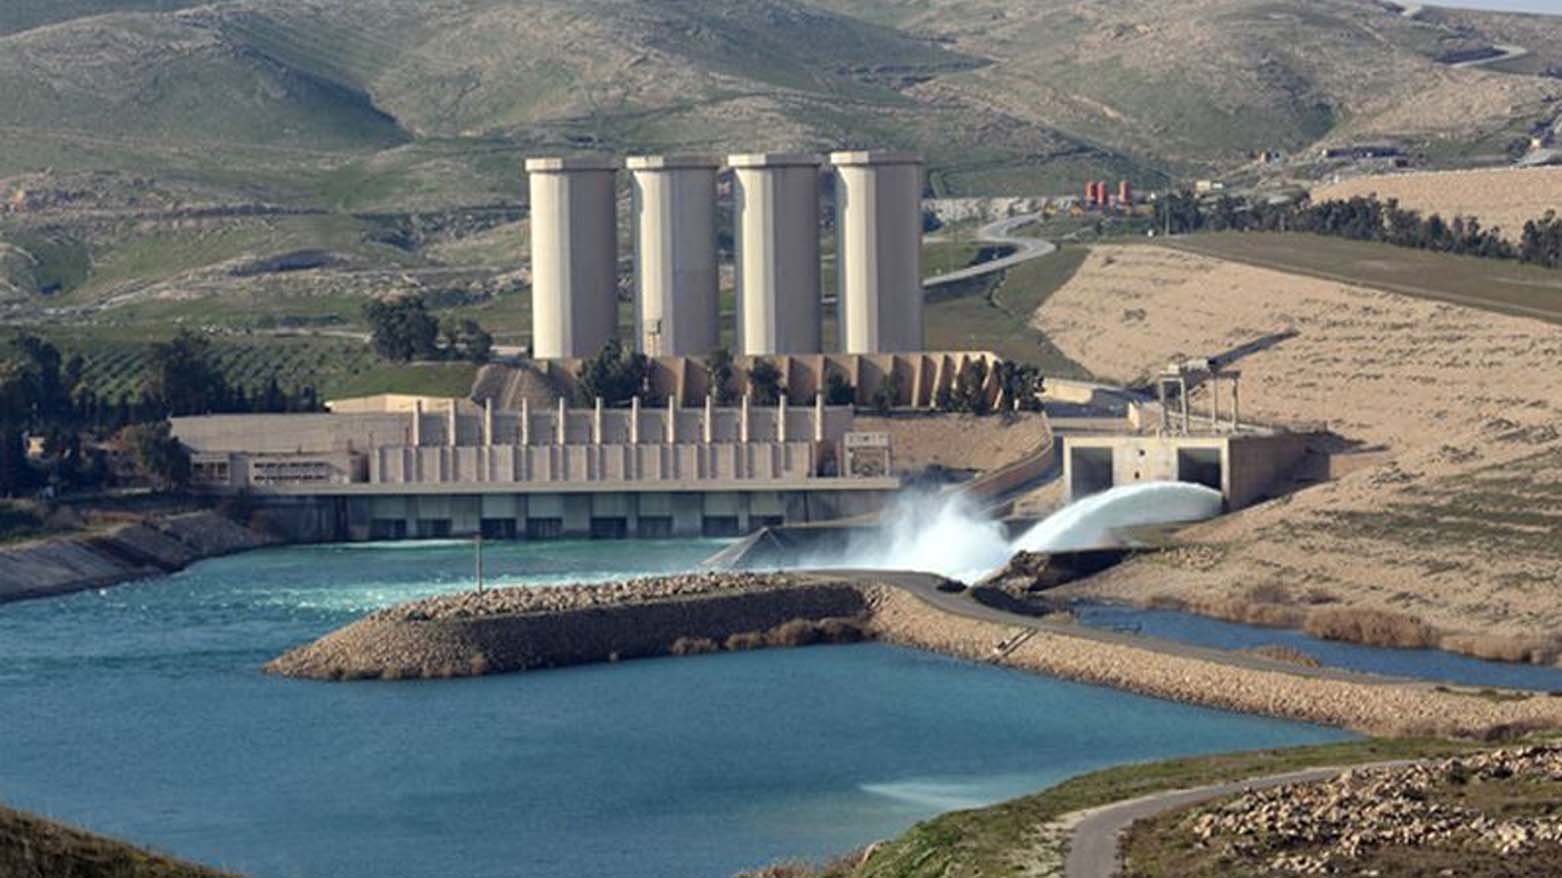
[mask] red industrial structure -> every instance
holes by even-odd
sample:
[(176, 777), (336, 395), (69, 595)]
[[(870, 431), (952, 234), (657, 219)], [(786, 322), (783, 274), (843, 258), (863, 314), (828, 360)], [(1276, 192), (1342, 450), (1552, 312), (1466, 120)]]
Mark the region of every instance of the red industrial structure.
[(1131, 184), (1127, 179), (1120, 181), (1118, 198), (1120, 207), (1131, 207), (1133, 203), (1133, 194)]

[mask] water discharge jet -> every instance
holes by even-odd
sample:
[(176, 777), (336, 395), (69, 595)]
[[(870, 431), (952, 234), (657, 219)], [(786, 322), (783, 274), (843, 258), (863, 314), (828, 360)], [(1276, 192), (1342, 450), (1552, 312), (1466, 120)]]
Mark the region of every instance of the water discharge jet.
[(1078, 500), (1011, 540), (1003, 524), (985, 515), (967, 496), (957, 492), (907, 495), (885, 510), (878, 529), (850, 540), (845, 551), (827, 558), (805, 558), (803, 567), (914, 570), (972, 582), (1002, 567), (1018, 551), (1051, 553), (1127, 547), (1120, 533), (1125, 528), (1199, 521), (1219, 516), (1225, 507), (1221, 492), (1193, 483), (1162, 481), (1121, 486)]

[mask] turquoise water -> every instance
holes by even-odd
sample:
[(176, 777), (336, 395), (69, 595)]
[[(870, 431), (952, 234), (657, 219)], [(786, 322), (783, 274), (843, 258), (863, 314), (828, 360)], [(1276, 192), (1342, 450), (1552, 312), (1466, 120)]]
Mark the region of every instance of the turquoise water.
[(1072, 608), (1082, 625), (1112, 629), (1130, 628), (1148, 636), (1228, 650), (1247, 649), (1267, 645), (1286, 645), (1302, 650), (1326, 665), (1358, 671), (1473, 686), (1562, 691), (1562, 668), (1480, 660), (1439, 650), (1378, 648), (1325, 640), (1292, 630), (1267, 628), (1228, 622), (1179, 611), (1137, 609), (1125, 606), (1081, 604)]
[[(1172, 755), (1319, 742), (1347, 737), (1333, 730), (1196, 708), (873, 644), (644, 661), (460, 681), (330, 684), (265, 677), (260, 664), (379, 605), (470, 586), (470, 546), (422, 544), (277, 549), (205, 562), (173, 577), (53, 600), (0, 605), (0, 800), (256, 876), (527, 876), (531, 878), (717, 878), (782, 857), (828, 855), (892, 835), (937, 812), (998, 801), (1101, 766)], [(488, 572), (498, 582), (548, 582), (687, 568), (718, 546), (707, 542), (490, 545)]]

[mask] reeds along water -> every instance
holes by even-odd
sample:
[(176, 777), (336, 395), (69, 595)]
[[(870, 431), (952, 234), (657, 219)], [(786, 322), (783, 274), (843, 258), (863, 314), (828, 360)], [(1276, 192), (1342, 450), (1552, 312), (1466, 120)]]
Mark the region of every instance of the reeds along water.
[(925, 571), (969, 582), (1003, 566), (1016, 551), (1053, 552), (1115, 547), (1122, 544), (1116, 532), (1122, 528), (1208, 519), (1219, 515), (1223, 509), (1222, 494), (1205, 486), (1178, 482), (1156, 482), (1122, 486), (1082, 499), (1058, 511), (1011, 541), (1002, 524), (986, 515), (965, 496), (957, 492), (905, 494), (883, 513), (883, 525), (877, 532), (854, 541), (843, 556), (806, 566)]

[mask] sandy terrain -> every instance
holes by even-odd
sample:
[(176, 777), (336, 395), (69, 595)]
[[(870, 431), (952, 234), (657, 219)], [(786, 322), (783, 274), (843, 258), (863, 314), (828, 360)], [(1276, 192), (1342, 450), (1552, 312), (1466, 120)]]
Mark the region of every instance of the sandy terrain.
[(1438, 213), (1445, 218), (1456, 216), (1475, 216), (1487, 227), (1500, 227), (1509, 239), (1518, 240), (1526, 221), (1541, 217), (1549, 210), (1562, 211), (1562, 166), (1520, 169), (1509, 168), (1484, 170), (1416, 173), (1359, 177), (1313, 189), (1313, 200), (1319, 201), (1375, 194), (1382, 200), (1397, 199), (1404, 206), (1427, 214)]
[(1076, 589), (1094, 594), (1139, 601), (1167, 595), (1220, 615), (1234, 602), (1285, 604), (1291, 616), (1302, 617), (1321, 608), (1366, 607), (1414, 615), (1438, 628), (1446, 648), (1491, 652), (1481, 635), (1502, 635), (1504, 650), (1529, 641), (1551, 641), (1562, 626), (1562, 606), (1555, 599), (1562, 575), (1562, 327), (1253, 268), (1158, 247), (1098, 247), (1075, 278), (1041, 308), (1034, 321), (1067, 354), (1098, 374), (1133, 380), (1177, 354), (1216, 355), (1268, 337), (1269, 342), (1241, 359), (1244, 413), (1268, 422), (1325, 422), (1341, 437), (1387, 452), (1347, 476), (1188, 532), (1204, 549), (1133, 562)]
[(854, 428), (857, 432), (888, 432), (891, 436), (894, 469), (899, 472), (918, 472), (933, 464), (959, 470), (984, 470), (995, 469), (1031, 454), (1039, 446), (1052, 441), (1052, 435), (1045, 418), (1037, 414), (1017, 413), (1011, 419), (979, 418), (970, 415), (938, 416), (904, 415), (890, 417), (858, 416)]

